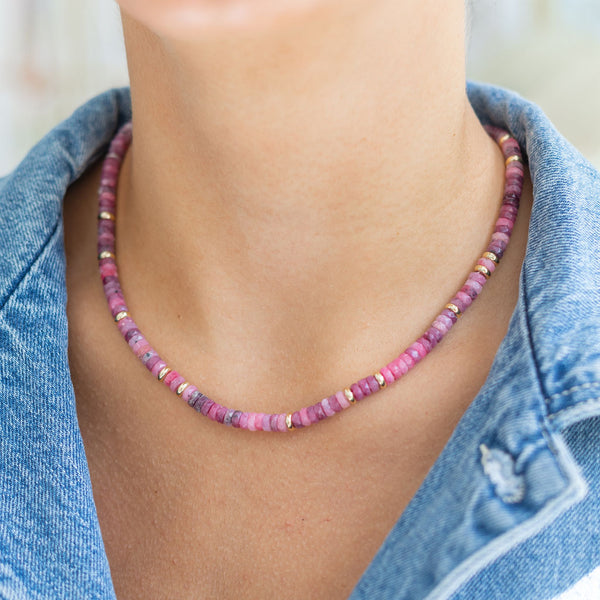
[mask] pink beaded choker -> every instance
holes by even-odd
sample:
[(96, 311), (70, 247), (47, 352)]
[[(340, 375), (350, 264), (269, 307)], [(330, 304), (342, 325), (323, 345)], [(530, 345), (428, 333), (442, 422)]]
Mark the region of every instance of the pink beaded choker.
[(273, 414), (246, 412), (226, 407), (208, 398), (163, 360), (137, 327), (126, 304), (118, 276), (115, 251), (116, 188), (120, 167), (132, 137), (132, 125), (130, 121), (122, 127), (112, 141), (103, 165), (99, 191), (98, 254), (99, 268), (105, 295), (112, 315), (121, 333), (133, 351), (151, 373), (196, 410), (213, 421), (237, 428), (253, 431), (285, 432), (309, 426), (346, 409), (401, 378), (434, 348), (481, 292), (487, 280), (494, 271), (508, 244), (517, 215), (524, 178), (524, 166), (519, 144), (506, 131), (488, 125), (486, 129), (499, 145), (504, 155), (506, 168), (503, 200), (490, 242), (463, 285), (445, 306), (427, 330), (395, 359), (375, 373), (364, 378), (312, 405), (290, 413)]

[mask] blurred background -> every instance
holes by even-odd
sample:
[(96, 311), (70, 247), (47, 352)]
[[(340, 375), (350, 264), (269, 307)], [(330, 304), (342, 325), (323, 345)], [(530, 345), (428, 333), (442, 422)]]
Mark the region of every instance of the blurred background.
[[(13, 168), (40, 137), (87, 99), (108, 88), (127, 84), (127, 75), (118, 8), (114, 0), (0, 0), (0, 176)], [(559, 129), (596, 167), (600, 169), (600, 0), (470, 0), (468, 74), (470, 78), (491, 82), (511, 88), (540, 105)]]

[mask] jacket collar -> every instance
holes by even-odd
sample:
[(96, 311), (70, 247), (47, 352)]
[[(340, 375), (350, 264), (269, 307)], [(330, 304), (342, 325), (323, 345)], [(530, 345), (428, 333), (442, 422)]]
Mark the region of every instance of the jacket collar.
[[(594, 171), (554, 129), (537, 107), (500, 88), (470, 83), (468, 95), (480, 119), (509, 129), (526, 151), (535, 189), (526, 256), (521, 273), (519, 300), (486, 381), (426, 479), (356, 587), (350, 599), (404, 597), (446, 598), (480, 568), (541, 529), (585, 495), (586, 486), (558, 429), (600, 411), (600, 268), (597, 261), (582, 264), (581, 257), (594, 256), (594, 240), (600, 239), (600, 184)], [(103, 153), (118, 127), (131, 117), (129, 91), (112, 90), (90, 101), (50, 133), (31, 152), (13, 174), (0, 182), (0, 207), (7, 218), (0, 230), (0, 243), (12, 261), (1, 264), (0, 283), (0, 470), (4, 473), (0, 491), (19, 504), (0, 502), (0, 571), (26, 588), (69, 597), (74, 589), (88, 597), (115, 598), (96, 515), (85, 456), (78, 426), (67, 354), (66, 286), (61, 201), (68, 186)], [(40, 580), (50, 566), (52, 581)]]

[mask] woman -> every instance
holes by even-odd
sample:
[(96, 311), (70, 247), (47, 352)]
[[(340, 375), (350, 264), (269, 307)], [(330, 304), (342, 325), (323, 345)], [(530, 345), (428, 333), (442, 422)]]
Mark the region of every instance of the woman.
[[(540, 110), (510, 92), (471, 83), (465, 92), (463, 4), (414, 1), (329, 0), (186, 2), (121, 0), (131, 87), (95, 98), (45, 138), (0, 188), (4, 253), (0, 322), (2, 423), (1, 590), (7, 598), (353, 598), (556, 598), (598, 565), (600, 358), (600, 267), (591, 261), (600, 235), (599, 176), (554, 130)], [(506, 129), (520, 144), (528, 162), (510, 244), (480, 297), (436, 349), (397, 383), (310, 429), (290, 416), (286, 434), (226, 427), (191, 410), (136, 361), (107, 308), (98, 262), (98, 185), (117, 199), (114, 217), (120, 283), (128, 308), (113, 316), (134, 321), (163, 359), (211, 399), (251, 414), (290, 414), (377, 371), (418, 338), (461, 286), (490, 241), (505, 191), (506, 159), (501, 150), (484, 123)], [(108, 192), (101, 172), (110, 141), (133, 114), (133, 140), (109, 165), (119, 182)], [(245, 429), (266, 429), (252, 416)]]

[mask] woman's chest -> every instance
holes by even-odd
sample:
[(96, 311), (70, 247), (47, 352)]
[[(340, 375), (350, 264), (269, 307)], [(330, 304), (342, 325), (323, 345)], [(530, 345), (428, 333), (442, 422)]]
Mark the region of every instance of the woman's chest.
[[(434, 437), (398, 431), (395, 447), (386, 444), (364, 425), (364, 435), (342, 436), (349, 423), (330, 423), (295, 434), (251, 434), (206, 422), (176, 398), (164, 397), (143, 387), (136, 394), (118, 397), (112, 385), (105, 386), (102, 394), (89, 390), (81, 383), (76, 385), (78, 410), (100, 525), (118, 599), (153, 597), (246, 599), (251, 598), (347, 598), (422, 481), (450, 433), (440, 429)], [(145, 403), (156, 408), (142, 410)]]

